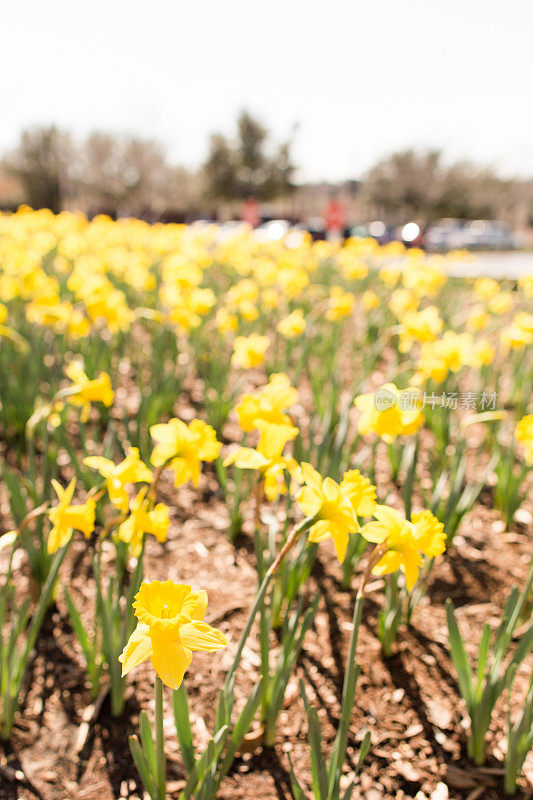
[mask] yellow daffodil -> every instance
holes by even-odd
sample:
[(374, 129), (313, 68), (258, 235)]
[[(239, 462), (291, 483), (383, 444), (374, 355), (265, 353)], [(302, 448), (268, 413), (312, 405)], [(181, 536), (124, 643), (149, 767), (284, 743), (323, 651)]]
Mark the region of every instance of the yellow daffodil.
[(383, 547), (384, 553), (372, 570), (374, 574), (381, 575), (395, 572), (399, 569), (404, 573), (407, 589), (411, 590), (418, 579), (419, 569), (423, 564), (422, 554), (432, 559), (444, 552), (446, 539), (442, 524), (428, 511), (423, 511), (412, 514), (411, 521), (406, 520), (399, 511), (384, 505), (378, 505), (374, 512), (376, 520), (366, 523), (361, 530), (362, 536), (369, 541)]
[(523, 417), (517, 424), (515, 434), (517, 440), (521, 442), (524, 448), (526, 464), (533, 464), (533, 414), (530, 414)]
[(240, 426), (244, 432), (249, 432), (256, 428), (259, 420), (280, 425), (285, 424), (290, 426), (291, 420), (284, 412), (298, 401), (298, 391), (292, 386), (287, 375), (282, 372), (271, 375), (268, 384), (254, 393), (243, 395), (236, 408)]
[(301, 466), (303, 480), (305, 484), (297, 494), (296, 499), (306, 517), (316, 519), (309, 531), (309, 542), (319, 542), (330, 537), (333, 541), (338, 559), (342, 563), (345, 557), (350, 534), (358, 531), (360, 527), (349, 494), (349, 488), (344, 489), (332, 479), (328, 477), (324, 478), (309, 464), (304, 462)]
[(457, 372), (461, 367), (472, 364), (473, 354), (473, 337), (468, 333), (457, 334), (455, 331), (447, 330), (441, 338), (433, 342), (422, 343), (420, 357), (418, 363), (418, 372), (419, 380), (426, 380), (430, 378), (440, 383), (444, 381), (449, 372)]
[(482, 300), (487, 301), (491, 299), (499, 293), (500, 289), (499, 283), (494, 278), (481, 278), (476, 280), (474, 286), (474, 292), (477, 297)]
[(123, 512), (127, 511), (128, 505), (128, 494), (126, 490), (126, 485), (138, 482), (150, 482), (152, 478), (152, 473), (140, 458), (138, 448), (131, 447), (128, 451), (126, 458), (118, 464), (104, 457), (94, 456), (83, 459), (86, 465), (97, 470), (105, 478), (109, 498), (112, 504)]
[(500, 291), (489, 300), (488, 307), (491, 312), (498, 315), (508, 313), (513, 308), (514, 302), (514, 296), (509, 292)]
[(151, 457), (151, 463), (158, 468), (166, 463), (174, 472), (176, 488), (191, 480), (197, 487), (200, 475), (202, 461), (211, 462), (217, 458), (220, 451), (221, 445), (216, 438), (216, 434), (213, 428), (201, 420), (197, 419), (193, 420), (188, 424), (176, 418), (172, 418), (168, 423), (151, 426), (150, 432), (156, 444)]
[(48, 553), (52, 553), (65, 545), (70, 539), (74, 529), (79, 530), (88, 538), (94, 530), (95, 511), (96, 503), (91, 497), (84, 504), (71, 505), (76, 485), (76, 481), (74, 477), (65, 489), (55, 480), (51, 481), (59, 500), (59, 504), (55, 506), (47, 513), (52, 524), (52, 528), (48, 537), (47, 546)]
[(267, 349), (270, 345), (270, 339), (266, 336), (262, 336), (254, 333), (247, 337), (243, 336), (237, 336), (234, 341), (234, 350), (231, 361), (233, 365), (247, 369), (259, 366), (264, 362)]
[(371, 517), (376, 506), (376, 489), (367, 477), (362, 475), (359, 470), (355, 469), (345, 473), (340, 484), (341, 488), (349, 499), (356, 516)]
[(414, 434), (423, 423), (425, 418), (417, 406), (417, 398), (415, 390), (408, 389), (401, 393), (393, 383), (385, 384), (374, 393), (368, 393), (356, 397), (354, 403), (358, 410), (362, 412), (358, 425), (359, 432), (364, 435), (374, 433), (390, 444), (396, 436)]
[(371, 290), (366, 290), (363, 294), (361, 298), (362, 307), (367, 311), (374, 310), (379, 307), (381, 301), (379, 297), (375, 292)]
[(330, 291), (330, 295), (325, 316), (328, 321), (337, 321), (351, 314), (355, 303), (355, 295), (350, 292), (345, 292), (341, 286), (333, 286)]
[(240, 468), (258, 470), (261, 478), (264, 482), (265, 493), (269, 501), (273, 502), (286, 492), (284, 477), (284, 469), (292, 470), (296, 465), (294, 460), (282, 455), (285, 445), (298, 434), (298, 429), (290, 425), (269, 423), (263, 420), (258, 420), (256, 426), (260, 432), (259, 442), (256, 450), (251, 448), (241, 447), (227, 457), (224, 462), (224, 467), (233, 464)]
[(217, 311), (215, 319), (217, 327), (220, 333), (225, 334), (236, 332), (238, 328), (238, 317), (230, 312), (225, 308), (221, 308)]
[(138, 624), (119, 658), (123, 676), (149, 658), (162, 683), (175, 690), (181, 685), (185, 672), (191, 664), (193, 651), (215, 652), (228, 644), (226, 636), (202, 621), (207, 608), (207, 595), (205, 591), (192, 591), (190, 586), (168, 580), (164, 582), (157, 581), (143, 582), (133, 604)]
[(518, 280), (518, 284), (524, 294), (526, 298), (533, 298), (533, 275), (522, 275)]
[(127, 519), (121, 523), (118, 529), (118, 538), (129, 544), (131, 555), (136, 559), (140, 554), (145, 533), (153, 534), (160, 543), (166, 540), (169, 522), (168, 508), (161, 502), (150, 509), (150, 503), (146, 496), (149, 487), (143, 487), (129, 505), (130, 513)]
[(102, 402), (105, 406), (110, 407), (113, 402), (113, 392), (109, 375), (102, 371), (97, 378), (93, 380), (88, 378), (79, 362), (73, 361), (66, 367), (65, 372), (68, 378), (72, 381), (72, 385), (65, 394), (67, 400), (70, 404), (82, 407), (81, 415), (81, 419), (84, 423), (88, 420), (89, 416), (91, 402)]
[(491, 318), (489, 313), (485, 310), (483, 306), (475, 306), (470, 312), (467, 321), (467, 325), (468, 329), (475, 332), (477, 331), (484, 330), (490, 323)]
[(402, 319), (407, 312), (415, 312), (418, 306), (419, 299), (415, 291), (404, 288), (400, 288), (393, 291), (389, 300), (388, 305), (392, 312), (398, 320)]
[(414, 341), (423, 342), (434, 341), (443, 328), (443, 322), (439, 315), (438, 309), (434, 306), (429, 306), (421, 311), (410, 311), (406, 312), (401, 322), (399, 331), (400, 335), (399, 348), (401, 353), (407, 353), (411, 348)]
[(288, 316), (280, 321), (277, 326), (277, 329), (285, 338), (290, 339), (300, 336), (306, 329), (306, 322), (301, 309), (297, 309)]

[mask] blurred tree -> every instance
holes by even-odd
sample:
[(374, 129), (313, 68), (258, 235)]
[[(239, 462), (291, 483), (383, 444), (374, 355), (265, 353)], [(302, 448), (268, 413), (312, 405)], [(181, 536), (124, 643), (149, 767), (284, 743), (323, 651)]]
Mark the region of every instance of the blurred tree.
[(449, 166), (443, 163), (442, 154), (438, 151), (417, 152), (413, 150), (405, 150), (386, 157), (370, 170), (364, 181), (362, 195), (371, 215), (376, 215), (394, 223), (414, 218), (423, 223), (444, 217), (454, 217), (466, 219), (493, 218), (516, 220), (518, 214), (523, 217), (528, 205), (524, 183), (513, 179), (502, 179), (489, 168), (477, 166), (468, 162), (458, 162)]
[(294, 188), (292, 181), (295, 168), (290, 157), (290, 141), (281, 144), (272, 152), (268, 145), (268, 131), (263, 125), (252, 117), (247, 111), (240, 113), (237, 123), (237, 137), (233, 140), (228, 140), (223, 134), (212, 134), (210, 141), (209, 154), (203, 168), (207, 194), (210, 198), (230, 201), (243, 199), (252, 196), (259, 200), (269, 200), (290, 193)]
[(374, 206), (379, 216), (391, 217), (404, 216), (417, 218), (424, 217), (433, 217), (441, 195), (442, 170), (440, 153), (436, 151), (418, 153), (413, 150), (405, 150), (388, 156), (371, 169), (365, 179), (363, 189), (365, 200)]
[(120, 214), (150, 218), (164, 210), (168, 202), (169, 184), (174, 180), (163, 149), (157, 142), (131, 137), (122, 137), (95, 131), (87, 138), (82, 147), (76, 169), (76, 183), (77, 193), (84, 198), (89, 210), (106, 212), (114, 216)]
[(26, 202), (34, 208), (48, 208), (57, 213), (62, 209), (64, 201), (71, 194), (71, 184), (69, 172), (69, 165), (72, 159), (73, 149), (70, 135), (54, 126), (33, 128), (22, 132), (18, 146), (11, 152), (7, 154), (3, 162), (4, 171), (16, 179), (21, 184)]

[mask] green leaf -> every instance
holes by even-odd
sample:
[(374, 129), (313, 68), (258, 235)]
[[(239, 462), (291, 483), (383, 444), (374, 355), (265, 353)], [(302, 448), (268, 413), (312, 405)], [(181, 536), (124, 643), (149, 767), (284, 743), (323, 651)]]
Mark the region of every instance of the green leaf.
[(145, 789), (153, 800), (157, 800), (154, 783), (150, 774), (149, 766), (146, 758), (142, 750), (137, 736), (131, 735), (129, 738), (129, 745), (131, 754), (136, 767), (142, 782)]
[(193, 743), (189, 714), (189, 709), (187, 692), (183, 681), (178, 690), (173, 691), (173, 711), (176, 730), (183, 761), (188, 773), (193, 770), (196, 760)]
[(462, 695), (466, 702), (469, 709), (471, 709), (474, 701), (473, 678), (472, 673), (462, 638), (456, 620), (454, 607), (450, 597), (446, 602), (446, 611), (451, 653), (454, 664), (457, 671), (460, 690)]
[(140, 716), (139, 724), (141, 739), (143, 753), (149, 768), (151, 775), (155, 777), (157, 773), (157, 765), (155, 749), (151, 726), (146, 711), (142, 709)]

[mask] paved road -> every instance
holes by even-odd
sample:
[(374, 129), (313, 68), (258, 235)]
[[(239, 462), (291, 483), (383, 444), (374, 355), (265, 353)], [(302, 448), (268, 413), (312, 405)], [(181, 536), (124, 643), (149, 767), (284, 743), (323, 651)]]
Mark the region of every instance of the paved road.
[(455, 276), (488, 276), (496, 278), (511, 278), (515, 279), (526, 274), (533, 275), (533, 252), (507, 252), (495, 253), (487, 253), (473, 254), (473, 261), (457, 262), (451, 262), (449, 266), (449, 273)]

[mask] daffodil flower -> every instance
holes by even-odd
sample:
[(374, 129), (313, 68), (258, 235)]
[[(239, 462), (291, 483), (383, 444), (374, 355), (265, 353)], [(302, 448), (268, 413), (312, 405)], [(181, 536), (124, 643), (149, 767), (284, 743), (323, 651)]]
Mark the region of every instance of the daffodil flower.
[(268, 337), (254, 333), (247, 337), (243, 336), (237, 336), (234, 341), (234, 351), (231, 361), (233, 365), (247, 369), (259, 366), (264, 362), (266, 351), (270, 345), (270, 341)]
[(130, 514), (126, 520), (119, 525), (118, 532), (118, 538), (129, 544), (131, 555), (136, 559), (141, 553), (144, 534), (149, 533), (154, 535), (160, 543), (166, 540), (169, 522), (168, 508), (162, 503), (157, 504), (154, 508), (150, 509), (150, 502), (146, 497), (148, 487), (143, 487), (130, 504)]
[(385, 442), (391, 443), (396, 436), (414, 434), (423, 423), (424, 417), (420, 410), (416, 407), (416, 402), (410, 400), (415, 390), (406, 390), (405, 395), (409, 400), (406, 408), (402, 407), (402, 399), (399, 391), (393, 383), (383, 384), (375, 393), (368, 393), (356, 397), (354, 403), (358, 410), (362, 411), (358, 426), (359, 432), (364, 435), (374, 433), (381, 437)]
[(523, 417), (517, 424), (515, 434), (516, 439), (521, 442), (524, 447), (525, 455), (525, 460), (527, 464), (533, 464), (533, 414), (530, 414)]
[(341, 482), (340, 486), (349, 499), (356, 516), (371, 517), (376, 506), (376, 489), (368, 478), (362, 475), (359, 470), (355, 469), (345, 473)]
[(133, 447), (128, 450), (126, 458), (118, 464), (104, 457), (92, 456), (84, 459), (84, 464), (96, 470), (105, 478), (109, 499), (114, 506), (123, 512), (127, 512), (129, 500), (126, 485), (138, 482), (150, 482), (153, 474), (140, 458), (138, 448)]
[(283, 373), (276, 373), (271, 376), (267, 385), (255, 392), (243, 395), (236, 408), (240, 426), (244, 432), (249, 432), (256, 428), (258, 420), (280, 425), (284, 424), (290, 425), (291, 421), (288, 415), (284, 412), (298, 401), (298, 391), (291, 385), (289, 377)]
[(316, 519), (309, 531), (309, 542), (319, 542), (328, 538), (332, 538), (340, 563), (344, 561), (350, 533), (357, 532), (360, 528), (358, 520), (350, 499), (349, 492), (329, 477), (324, 478), (309, 464), (304, 462), (301, 466), (303, 479), (305, 483), (297, 495), (296, 499), (306, 517)]
[(143, 582), (133, 604), (138, 624), (119, 658), (123, 676), (149, 658), (162, 683), (173, 689), (178, 689), (192, 660), (193, 651), (213, 652), (227, 645), (228, 641), (220, 631), (202, 622), (207, 608), (207, 595), (205, 591), (192, 591), (190, 586), (169, 580), (163, 581)]
[(281, 335), (288, 339), (296, 338), (304, 332), (307, 324), (301, 309), (297, 309), (280, 321), (277, 326), (277, 329)]
[(108, 407), (112, 406), (114, 396), (109, 375), (102, 371), (97, 378), (93, 380), (89, 379), (81, 366), (78, 362), (73, 361), (66, 367), (65, 372), (67, 376), (74, 384), (65, 392), (66, 399), (70, 404), (82, 407), (81, 416), (82, 422), (86, 422), (89, 418), (90, 406), (91, 402), (101, 402)]
[(432, 559), (444, 552), (446, 537), (442, 524), (428, 511), (413, 513), (409, 522), (398, 510), (379, 504), (374, 511), (375, 520), (365, 523), (360, 532), (367, 541), (380, 545), (384, 552), (377, 564), (372, 569), (373, 574), (380, 575), (392, 573), (399, 569), (404, 573), (408, 592), (412, 589), (418, 578), (419, 569), (423, 564), (422, 554)]
[(298, 433), (298, 429), (290, 425), (269, 423), (258, 419), (256, 426), (261, 431), (257, 449), (243, 447), (239, 448), (225, 459), (224, 466), (234, 464), (239, 468), (259, 470), (261, 478), (264, 482), (265, 494), (271, 503), (286, 491), (283, 475), (285, 469), (291, 470), (296, 467), (296, 463), (293, 459), (282, 455), (286, 443), (294, 438)]
[(71, 505), (77, 479), (73, 478), (65, 489), (55, 480), (51, 481), (60, 502), (47, 513), (52, 524), (52, 528), (48, 537), (47, 546), (48, 553), (53, 553), (67, 543), (70, 539), (74, 529), (79, 530), (88, 538), (94, 530), (95, 509), (96, 505), (95, 501), (90, 497), (84, 504)]
[(156, 444), (151, 457), (152, 464), (158, 468), (166, 464), (174, 471), (176, 487), (182, 486), (191, 478), (194, 486), (198, 485), (202, 461), (211, 462), (217, 458), (222, 444), (217, 441), (215, 432), (213, 428), (201, 420), (195, 419), (189, 425), (176, 418), (172, 418), (168, 423), (151, 426), (150, 432)]

